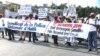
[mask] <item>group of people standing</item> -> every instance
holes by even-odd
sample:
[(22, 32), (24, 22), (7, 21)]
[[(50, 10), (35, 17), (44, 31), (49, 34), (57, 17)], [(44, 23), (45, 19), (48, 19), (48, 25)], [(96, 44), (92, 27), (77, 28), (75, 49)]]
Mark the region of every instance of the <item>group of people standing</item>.
[[(19, 34), (20, 32), (20, 36), (19, 41), (25, 41), (26, 35), (28, 35), (29, 39), (29, 41), (30, 43), (33, 39), (33, 42), (38, 41), (37, 37), (36, 36), (36, 32), (30, 32), (20, 31)], [(8, 29), (6, 27), (6, 32), (8, 35), (9, 39), (7, 40), (15, 40), (15, 38), (14, 33), (17, 32), (17, 33), (19, 32), (14, 30)], [(32, 14), (28, 15), (30, 16), (27, 16), (21, 20), (28, 20), (30, 23), (30, 20), (35, 20), (39, 18), (37, 17), (36, 15), (34, 19)], [(8, 17), (11, 18), (13, 17)], [(16, 19), (17, 19), (17, 18), (16, 17)], [(28, 33), (29, 34), (27, 34), (27, 33)]]
[[(97, 29), (98, 31), (97, 27), (100, 26), (100, 25), (97, 25), (96, 22), (97, 22), (95, 16), (94, 12), (93, 14), (92, 12), (88, 17), (85, 23), (91, 25), (91, 30), (90, 28), (89, 36), (87, 40), (88, 40), (89, 47), (89, 51), (92, 51), (94, 47), (95, 50), (97, 50)], [(63, 16), (58, 13), (58, 15), (54, 17), (54, 23), (83, 23), (85, 22), (81, 20), (76, 18), (75, 16), (69, 16), (65, 17), (67, 16)], [(30, 37), (29, 38), (29, 43), (30, 41), (31, 43), (32, 39), (34, 44), (37, 40), (38, 42), (38, 39), (36, 35), (36, 32), (28, 32), (20, 31), (20, 34), (21, 38), (20, 36), (19, 41), (25, 41), (26, 36)], [(15, 40), (14, 32), (16, 32), (16, 31), (9, 29), (6, 28), (5, 31), (6, 29), (6, 35), (10, 36), (9, 37), (9, 40)], [(33, 15), (31, 13), (30, 15), (25, 17), (24, 20), (30, 20), (28, 21), (33, 20), (38, 20), (38, 16), (36, 15), (33, 19)], [(54, 41), (54, 45), (58, 45), (58, 36), (56, 35), (52, 35), (53, 41)], [(47, 34), (42, 34), (40, 35), (44, 35), (44, 41), (43, 42), (49, 43), (49, 37), (48, 39), (49, 35)], [(47, 18), (43, 19), (46, 21), (50, 21), (50, 17), (48, 15)], [(71, 46), (71, 42), (67, 42), (67, 40), (65, 44), (68, 44), (66, 45)], [(79, 44), (82, 40), (83, 39), (79, 39)], [(11, 16), (8, 18), (13, 18)]]
[[(19, 33), (20, 36), (19, 41), (25, 41), (25, 38), (28, 37), (29, 38), (28, 42), (31, 42), (31, 40), (34, 44), (37, 40), (38, 42), (38, 39), (36, 35), (36, 32), (32, 32), (22, 31), (18, 31), (6, 28), (5, 29), (5, 33), (7, 37), (8, 35), (9, 39), (7, 40), (15, 40), (14, 32), (15, 33), (19, 34), (17, 33)], [(36, 14), (34, 18), (33, 15), (34, 14), (28, 14), (30, 15), (19, 18), (22, 20), (27, 20), (29, 22), (32, 20), (38, 20), (38, 16)], [(40, 35), (44, 35), (44, 41), (43, 42), (49, 43), (48, 36), (50, 35), (46, 34), (42, 34)], [(50, 21), (50, 19), (48, 15), (47, 18), (44, 18), (45, 21)], [(2, 32), (3, 35), (2, 35), (4, 39), (4, 32)], [(20, 19), (17, 17), (15, 17), (15, 19)], [(11, 18), (13, 17), (9, 16), (10, 19), (13, 19)]]
[[(92, 27), (90, 27), (87, 41), (88, 41), (88, 45), (89, 51), (88, 49), (89, 52), (93, 50), (97, 51), (98, 53), (97, 45), (98, 47), (97, 40), (100, 36), (97, 36), (100, 34), (100, 22), (99, 24), (100, 19), (96, 17), (96, 14), (94, 13), (89, 13), (91, 14), (87, 17), (86, 21), (82, 19), (78, 19), (74, 17), (76, 16), (70, 16), (64, 17), (66, 16), (61, 16), (59, 13), (58, 16), (55, 17), (54, 22), (57, 23), (81, 23), (88, 24)], [(54, 44), (58, 45), (58, 41), (56, 40), (58, 40), (58, 36), (56, 35), (52, 35), (52, 36), (54, 40)], [(78, 38), (77, 38), (77, 41), (78, 39), (80, 44), (84, 39)], [(67, 40), (65, 44), (68, 44), (66, 45), (71, 46), (71, 42), (67, 42)], [(99, 34), (97, 34), (98, 32)], [(67, 37), (67, 36), (66, 35), (66, 37)]]

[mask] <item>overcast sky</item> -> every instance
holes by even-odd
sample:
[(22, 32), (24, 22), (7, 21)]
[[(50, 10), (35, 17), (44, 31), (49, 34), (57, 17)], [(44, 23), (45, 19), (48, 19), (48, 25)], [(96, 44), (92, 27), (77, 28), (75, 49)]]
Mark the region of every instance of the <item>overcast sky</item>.
[[(39, 6), (45, 4), (51, 5), (52, 3), (52, 2), (57, 4), (58, 5), (62, 3), (67, 3), (70, 5), (71, 4), (75, 4), (76, 6), (81, 5), (82, 7), (91, 6), (95, 6), (100, 7), (100, 0), (0, 0), (1, 1), (5, 2), (6, 1), (12, 2), (20, 4), (26, 4), (26, 3), (30, 4), (35, 5), (35, 4)], [(56, 1), (57, 1), (57, 2), (56, 3)], [(69, 1), (70, 2), (68, 2), (68, 1)]]

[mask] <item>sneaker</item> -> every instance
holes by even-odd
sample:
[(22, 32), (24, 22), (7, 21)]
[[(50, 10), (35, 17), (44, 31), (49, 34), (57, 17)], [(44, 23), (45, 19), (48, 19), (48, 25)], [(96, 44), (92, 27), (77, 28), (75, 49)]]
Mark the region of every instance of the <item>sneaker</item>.
[(38, 39), (34, 39), (37, 41), (38, 41)]
[(46, 44), (46, 41), (42, 41), (45, 42)]
[(35, 40), (32, 42), (35, 43)]
[(7, 40), (11, 40), (13, 39), (9, 39)]
[(49, 43), (49, 41), (46, 41), (46, 43)]
[(18, 40), (21, 41), (23, 39), (21, 38)]
[(25, 39), (22, 39), (22, 41), (25, 41)]
[(71, 47), (71, 43), (67, 43), (67, 46)]
[(30, 42), (32, 41), (27, 41)]
[(88, 52), (92, 51), (92, 49), (89, 49)]
[(53, 44), (56, 46), (58, 46), (58, 44)]

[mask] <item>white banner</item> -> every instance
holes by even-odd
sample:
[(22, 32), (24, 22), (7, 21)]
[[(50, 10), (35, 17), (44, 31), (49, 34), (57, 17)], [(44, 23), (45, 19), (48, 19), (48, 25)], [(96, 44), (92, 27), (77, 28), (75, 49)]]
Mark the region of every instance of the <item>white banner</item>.
[(52, 22), (48, 27), (45, 33), (53, 35), (57, 35), (63, 37), (77, 37), (87, 39), (90, 27), (87, 27), (90, 25), (85, 24), (73, 23), (75, 24), (69, 23), (54, 23)]
[[(4, 27), (14, 30), (23, 31), (35, 32), (39, 33), (43, 33), (47, 34), (56, 35), (63, 37), (76, 37), (80, 38), (87, 39), (88, 35), (88, 34), (90, 30), (91, 25), (84, 24), (78, 23), (55, 23), (47, 21), (37, 20), (23, 20), (15, 19), (3, 18), (3, 22), (2, 20), (0, 20), (2, 25), (2, 21), (5, 25)], [(0, 25), (1, 27), (3, 26), (1, 25)]]
[(72, 5), (68, 7), (67, 12), (68, 15), (66, 16), (73, 16), (77, 17), (76, 9), (75, 5)]
[(47, 16), (48, 9), (46, 8), (39, 8), (38, 11), (38, 17), (41, 18), (46, 18)]
[(63, 16), (67, 16), (67, 8), (64, 8), (63, 12)]
[(21, 5), (19, 10), (18, 11), (19, 15), (28, 15), (33, 12), (32, 11), (31, 7), (33, 7), (29, 4), (24, 4), (26, 5)]
[(7, 22), (4, 24), (6, 24), (5, 28), (6, 27), (13, 30), (23, 31), (36, 32), (40, 33), (44, 33), (46, 29), (50, 22), (46, 21), (32, 20), (23, 20), (13, 19), (9, 19), (5, 21)]

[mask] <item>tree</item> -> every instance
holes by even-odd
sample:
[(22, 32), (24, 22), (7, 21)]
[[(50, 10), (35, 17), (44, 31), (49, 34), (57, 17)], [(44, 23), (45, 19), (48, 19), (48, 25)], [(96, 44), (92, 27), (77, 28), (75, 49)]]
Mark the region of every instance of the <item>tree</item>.
[(44, 7), (48, 7), (48, 4), (43, 4)]
[(15, 11), (15, 7), (14, 3), (11, 3), (6, 5), (6, 9), (10, 10), (11, 11)]
[(34, 6), (32, 6), (32, 12), (38, 12), (38, 6), (36, 5)]
[(85, 16), (85, 10), (80, 6), (78, 6), (76, 10), (77, 10), (78, 16), (81, 17)]
[(2, 4), (2, 1), (0, 1), (0, 4)]
[(53, 3), (52, 2), (51, 8), (54, 9), (56, 8), (56, 5)]
[(56, 8), (61, 9), (67, 8), (67, 3), (63, 3), (65, 4), (61, 4)]
[(100, 13), (100, 8), (94, 7), (84, 7), (84, 8), (80, 6), (78, 6), (77, 9), (78, 17), (84, 17), (88, 16), (91, 12), (93, 12), (97, 14), (98, 13)]

